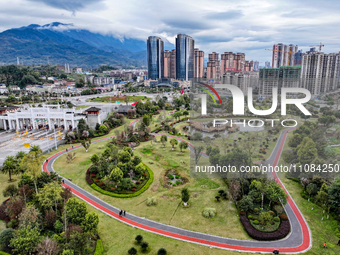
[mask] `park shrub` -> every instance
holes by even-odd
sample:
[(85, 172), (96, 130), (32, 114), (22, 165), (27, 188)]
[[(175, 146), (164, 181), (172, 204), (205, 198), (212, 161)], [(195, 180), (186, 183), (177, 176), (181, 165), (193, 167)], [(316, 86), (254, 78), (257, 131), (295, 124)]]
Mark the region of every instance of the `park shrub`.
[(280, 217), (281, 220), (286, 221), (288, 220), (288, 218), (285, 214), (281, 214)]
[(253, 210), (255, 214), (258, 214), (259, 213), (259, 209), (258, 208), (254, 208)]
[(132, 188), (131, 191), (136, 191), (136, 188)]
[(169, 179), (173, 180), (174, 178), (175, 177), (171, 174), (168, 175)]
[(271, 211), (268, 211), (269, 214), (274, 217), (275, 215), (275, 213), (274, 212), (270, 210)]
[(239, 214), (242, 215), (246, 215), (246, 212), (244, 211), (239, 211)]
[(94, 255), (102, 255), (103, 253), (103, 247), (102, 240), (100, 239), (98, 239), (96, 243), (96, 247)]
[(253, 224), (258, 225), (259, 225), (259, 221), (257, 220), (255, 220), (254, 219)]
[(253, 215), (251, 214), (249, 214), (248, 217), (249, 220), (253, 219)]
[(1, 251), (0, 250), (0, 255), (9, 255), (11, 254)]
[[(246, 216), (240, 216), (240, 219), (248, 235), (254, 239), (264, 241), (269, 241), (282, 239), (288, 235), (290, 231), (290, 224), (288, 220), (284, 221), (281, 222), (280, 226), (276, 231), (272, 232), (262, 232), (254, 228)], [(255, 221), (253, 221), (253, 224), (255, 224)]]
[(272, 219), (276, 222), (279, 222), (280, 220), (280, 218), (279, 217), (275, 217)]
[(147, 198), (147, 203), (146, 201), (147, 205), (147, 206), (156, 205), (157, 205), (157, 201), (156, 197), (151, 197)]
[(100, 188), (100, 187), (93, 183), (94, 184), (90, 185), (92, 188), (102, 194), (111, 196), (112, 197), (126, 198), (135, 197), (141, 194), (148, 189), (152, 182), (153, 182), (154, 176), (152, 171), (146, 164), (145, 166), (150, 176), (149, 178), (145, 185), (135, 192), (130, 194), (119, 194), (104, 190)]
[(167, 251), (163, 248), (160, 248), (157, 253), (157, 255), (167, 255)]
[(180, 185), (181, 183), (181, 181), (176, 181), (176, 185)]
[(203, 212), (202, 213), (205, 218), (211, 218), (215, 216), (216, 214), (216, 209), (214, 208), (204, 208)]
[(5, 206), (6, 201), (9, 201), (7, 200), (5, 201), (4, 201), (2, 205), (0, 207), (0, 220), (2, 220), (6, 222), (7, 224), (10, 220), (10, 219), (6, 212), (6, 204)]
[(90, 168), (89, 168), (86, 173), (86, 180), (89, 185), (92, 185), (93, 183), (93, 181), (90, 175)]
[(280, 205), (275, 205), (274, 207), (273, 205), (273, 211), (277, 214), (275, 215), (280, 215), (284, 213), (284, 208)]

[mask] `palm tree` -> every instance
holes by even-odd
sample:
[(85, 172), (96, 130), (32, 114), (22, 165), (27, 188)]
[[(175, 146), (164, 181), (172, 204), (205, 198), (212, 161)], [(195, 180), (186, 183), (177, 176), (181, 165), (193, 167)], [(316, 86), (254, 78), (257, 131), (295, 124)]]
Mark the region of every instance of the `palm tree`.
[(11, 177), (13, 173), (14, 174), (18, 174), (19, 172), (18, 162), (16, 160), (14, 156), (7, 156), (6, 160), (4, 161), (2, 169), (1, 168), (2, 173), (7, 174), (8, 172), (9, 176), (9, 180), (12, 181)]
[(31, 153), (32, 152), (36, 154), (37, 156), (37, 154), (41, 154), (42, 152), (41, 148), (37, 145), (35, 145), (31, 147), (30, 152)]
[(21, 151), (20, 151), (15, 155), (17, 156), (15, 156), (17, 160), (21, 160), (26, 154), (25, 152)]

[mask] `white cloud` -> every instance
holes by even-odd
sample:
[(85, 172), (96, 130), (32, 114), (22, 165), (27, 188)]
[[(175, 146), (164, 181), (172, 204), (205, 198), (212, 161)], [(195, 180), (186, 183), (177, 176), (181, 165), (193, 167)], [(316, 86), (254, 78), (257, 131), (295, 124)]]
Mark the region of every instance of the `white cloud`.
[(174, 44), (176, 33), (186, 33), (194, 38), (198, 47), (208, 53), (214, 51), (221, 53), (228, 51), (245, 52), (248, 60), (271, 61), (271, 52), (263, 50), (270, 47), (275, 43), (297, 44), (305, 50), (311, 45), (321, 42), (325, 45), (324, 52), (338, 52), (340, 48), (338, 44), (340, 16), (339, 15), (340, 1), (312, 1), (306, 2), (301, 0), (273, 1), (242, 0), (237, 2), (228, 0), (161, 0), (136, 1), (106, 0), (99, 1), (89, 0), (2, 0), (0, 12), (0, 31), (15, 27), (25, 26), (34, 23), (42, 25), (56, 21), (64, 23), (73, 23), (75, 27), (105, 34), (110, 34), (118, 38), (136, 38), (144, 40), (150, 35), (158, 35)]

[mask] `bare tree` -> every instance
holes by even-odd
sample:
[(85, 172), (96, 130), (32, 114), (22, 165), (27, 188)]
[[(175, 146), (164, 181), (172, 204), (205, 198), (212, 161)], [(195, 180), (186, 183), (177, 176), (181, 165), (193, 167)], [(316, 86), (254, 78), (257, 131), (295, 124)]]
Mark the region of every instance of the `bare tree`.
[(67, 161), (67, 163), (73, 163), (73, 159), (75, 158), (76, 152), (72, 152), (74, 153), (71, 152), (69, 153), (68, 153), (66, 157)]
[(193, 147), (194, 151), (195, 159), (195, 164), (196, 166), (198, 162), (201, 156), (202, 156), (203, 146), (199, 146), (197, 147)]
[(36, 250), (38, 253), (38, 255), (56, 255), (59, 253), (60, 249), (56, 240), (52, 239), (51, 239), (48, 237), (47, 237), (37, 246)]

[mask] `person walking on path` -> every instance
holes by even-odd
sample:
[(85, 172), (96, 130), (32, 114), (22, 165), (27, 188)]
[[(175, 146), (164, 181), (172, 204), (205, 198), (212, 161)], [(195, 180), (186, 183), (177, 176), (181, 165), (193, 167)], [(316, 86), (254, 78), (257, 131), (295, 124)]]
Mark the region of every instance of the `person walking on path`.
[(123, 213), (124, 217), (126, 215), (126, 211), (124, 209)]
[(120, 210), (119, 215), (121, 217), (123, 212), (124, 211)]
[(324, 248), (327, 248), (327, 245), (325, 241), (324, 244)]

